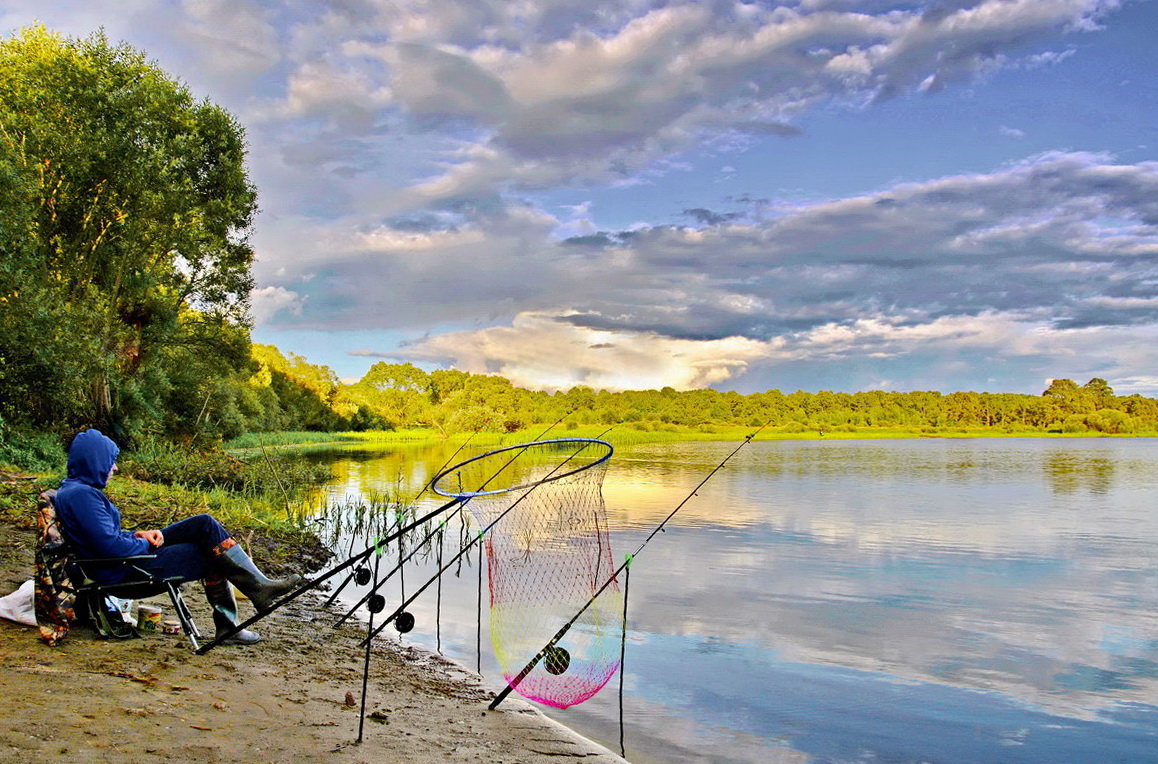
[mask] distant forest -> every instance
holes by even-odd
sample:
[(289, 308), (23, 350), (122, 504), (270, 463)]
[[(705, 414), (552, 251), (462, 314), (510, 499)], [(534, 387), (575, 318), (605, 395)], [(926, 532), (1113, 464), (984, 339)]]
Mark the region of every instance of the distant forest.
[(1095, 377), (1081, 386), (1069, 379), (1055, 379), (1041, 395), (963, 392), (793, 392), (774, 390), (746, 395), (709, 389), (679, 391), (671, 389), (613, 392), (581, 386), (554, 393), (517, 388), (503, 377), (450, 370), (424, 371), (411, 364), (376, 363), (356, 384), (342, 385), (327, 367), (312, 365), (297, 355), (286, 358), (269, 346), (259, 346), (254, 350), (267, 366), (315, 393), (333, 413), (355, 428), (433, 427), (447, 434), (467, 430), (517, 431), (532, 424), (552, 422), (567, 414), (567, 420), (580, 424), (630, 423), (640, 429), (707, 428), (724, 425), (754, 427), (766, 423), (785, 432), (816, 430), (837, 432), (871, 428), (993, 428), (1010, 431), (1129, 433), (1158, 430), (1158, 400), (1137, 396), (1116, 396), (1107, 381)]
[(96, 35), (72, 40), (35, 26), (0, 41), (0, 461), (58, 460), (60, 441), (83, 426), (99, 426), (127, 447), (152, 439), (211, 445), (244, 433), (295, 430), (333, 431), (430, 427), (444, 434), (480, 429), (511, 432), (564, 417), (572, 424), (630, 423), (640, 430), (753, 426), (767, 422), (784, 432), (856, 430), (862, 428), (993, 428), (1009, 431), (1130, 433), (1158, 431), (1158, 401), (1138, 396), (1117, 397), (1105, 380), (1056, 380), (1041, 395), (962, 392), (755, 393), (662, 389), (611, 393), (582, 386), (554, 393), (519, 389), (502, 377), (449, 370), (424, 371), (410, 364), (377, 363), (356, 384), (342, 385), (333, 371), (273, 347), (251, 344), (248, 299), (253, 286), (251, 236), (258, 195), (245, 170), (245, 130), (230, 113), (193, 95), (138, 51)]

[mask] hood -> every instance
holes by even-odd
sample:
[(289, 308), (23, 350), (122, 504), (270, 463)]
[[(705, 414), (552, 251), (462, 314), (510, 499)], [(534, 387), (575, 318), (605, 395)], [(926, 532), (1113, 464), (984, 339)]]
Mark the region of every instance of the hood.
[(98, 430), (91, 429), (80, 432), (75, 436), (69, 449), (67, 468), (69, 479), (75, 479), (93, 487), (102, 488), (106, 485), (110, 470), (115, 463), (120, 450), (114, 442)]

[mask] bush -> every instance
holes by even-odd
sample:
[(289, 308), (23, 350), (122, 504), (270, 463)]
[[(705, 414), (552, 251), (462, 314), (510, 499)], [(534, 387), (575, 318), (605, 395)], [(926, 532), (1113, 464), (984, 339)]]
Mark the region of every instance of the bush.
[(59, 437), (55, 433), (41, 432), (30, 432), (9, 429), (0, 419), (0, 461), (32, 472), (49, 472), (59, 470), (65, 465), (66, 454)]
[(1063, 433), (1072, 434), (1089, 431), (1084, 416), (1079, 414), (1073, 414), (1066, 417), (1066, 419), (1062, 422), (1061, 429)]
[(130, 452), (123, 453), (117, 460), (122, 474), (147, 482), (203, 488), (225, 488), (229, 490), (238, 490), (244, 486), (244, 462), (217, 450), (196, 450), (161, 440), (146, 440), (141, 442)]
[(1110, 409), (1101, 409), (1086, 417), (1086, 423), (1089, 428), (1107, 434), (1124, 434), (1136, 431), (1136, 423), (1133, 418), (1121, 411)]
[(219, 450), (196, 450), (164, 441), (155, 440), (142, 443), (130, 453), (122, 454), (118, 461), (124, 474), (142, 481), (210, 490), (223, 489), (234, 492), (296, 497), (307, 487), (329, 477), (329, 469), (323, 465), (315, 465), (289, 455), (263, 451), (246, 461)]

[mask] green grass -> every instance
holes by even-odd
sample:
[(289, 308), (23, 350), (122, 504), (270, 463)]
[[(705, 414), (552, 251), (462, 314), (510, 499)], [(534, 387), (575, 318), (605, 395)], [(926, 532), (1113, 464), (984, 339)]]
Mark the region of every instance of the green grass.
[(298, 431), (255, 433), (247, 433), (224, 443), (223, 448), (229, 451), (239, 451), (269, 447), (278, 447), (324, 445), (338, 443), (379, 442), (389, 443), (433, 441), (444, 439), (436, 430), (429, 428), (404, 428), (395, 430), (332, 432)]
[(234, 450), (253, 449), (270, 446), (276, 447), (309, 444), (342, 442), (358, 440), (349, 434), (343, 433), (303, 431), (246, 433), (223, 444), (223, 448), (227, 450)]

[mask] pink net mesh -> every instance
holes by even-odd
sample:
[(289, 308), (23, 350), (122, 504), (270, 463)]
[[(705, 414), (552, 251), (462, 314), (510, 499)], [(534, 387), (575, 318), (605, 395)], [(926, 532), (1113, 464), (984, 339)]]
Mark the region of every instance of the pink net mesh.
[[(563, 709), (586, 700), (599, 691), (619, 669), (619, 641), (623, 603), (618, 583), (613, 581), (593, 602), (592, 597), (615, 571), (601, 489), (607, 461), (512, 493), (473, 498), (467, 505), (483, 528), (506, 511), (485, 539), (490, 597), (490, 629), (495, 655), (508, 684), (512, 684), (557, 632), (580, 611), (584, 611), (552, 649), (513, 688), (528, 699)], [(608, 454), (581, 441), (538, 447), (519, 454), (516, 478), (522, 485), (548, 475), (565, 473)]]

